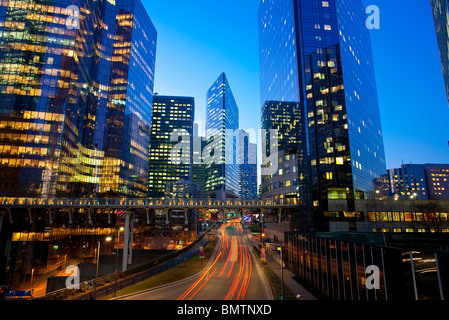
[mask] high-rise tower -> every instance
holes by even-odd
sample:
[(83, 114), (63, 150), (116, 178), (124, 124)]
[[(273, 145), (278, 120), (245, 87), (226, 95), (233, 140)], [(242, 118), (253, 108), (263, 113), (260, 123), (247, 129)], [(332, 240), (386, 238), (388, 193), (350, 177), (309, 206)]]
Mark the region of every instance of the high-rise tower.
[(153, 93), (157, 32), (140, 0), (95, 1), (91, 0), (69, 1), (28, 1), (8, 1), (0, 3), (0, 23), (2, 30), (0, 49), (0, 133), (1, 147), (0, 174), (0, 190), (4, 196), (38, 197), (91, 197), (114, 196), (145, 197)]
[(209, 196), (221, 199), (228, 197), (238, 197), (239, 193), (239, 173), (238, 156), (239, 110), (225, 74), (223, 72), (208, 91), (207, 96), (206, 132), (208, 143), (206, 150), (206, 190)]
[[(160, 96), (155, 94), (153, 102), (153, 116), (152, 120), (148, 186), (148, 194), (149, 198), (162, 198), (164, 197), (167, 184), (182, 181), (191, 181), (192, 177), (192, 169), (194, 125), (195, 105), (194, 98), (190, 97)], [(176, 149), (180, 139), (182, 139), (182, 144)]]
[(436, 32), (441, 60), (443, 72), (446, 88), (446, 92), (449, 100), (449, 13), (448, 0), (431, 0), (431, 2)]
[(297, 124), (298, 191), (301, 202), (301, 227), (307, 230), (327, 229), (328, 211), (328, 201), (334, 199), (347, 200), (346, 212), (355, 211), (355, 199), (368, 198), (373, 191), (373, 180), (386, 172), (384, 148), (369, 31), (366, 27), (366, 13), (361, 1), (335, 1), (264, 0), (260, 2), (259, 17), (261, 102), (264, 106), (271, 101), (299, 105), (300, 115)]

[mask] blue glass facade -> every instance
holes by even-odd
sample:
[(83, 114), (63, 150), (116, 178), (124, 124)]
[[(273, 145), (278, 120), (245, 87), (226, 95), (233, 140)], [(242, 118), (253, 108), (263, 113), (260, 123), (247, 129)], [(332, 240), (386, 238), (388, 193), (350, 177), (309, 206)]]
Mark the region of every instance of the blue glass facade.
[(239, 172), (238, 157), (239, 111), (231, 89), (225, 74), (223, 72), (208, 91), (207, 96), (206, 123), (206, 136), (208, 143), (206, 150), (216, 161), (212, 164), (208, 164), (206, 171), (206, 192), (211, 196), (217, 196), (217, 192), (221, 192), (221, 199), (225, 195), (238, 197), (239, 193)]
[(285, 1), (265, 0), (260, 3), (259, 18), (261, 82), (261, 104), (266, 104), (268, 100), (297, 102), (302, 110), (298, 125), (306, 130), (297, 131), (302, 135), (298, 140), (298, 171), (300, 183), (300, 199), (309, 215), (306, 219), (316, 221), (326, 221), (328, 199), (344, 199), (348, 201), (348, 211), (354, 210), (354, 198), (368, 198), (373, 191), (373, 180), (386, 172), (384, 149), (369, 31), (365, 26), (366, 14), (361, 1), (329, 1), (295, 0)]
[(9, 196), (51, 197), (114, 196), (145, 197), (154, 76), (157, 33), (140, 1), (103, 1), (82, 0), (75, 4), (80, 10), (79, 28), (68, 27), (66, 23), (73, 15), (73, 11), (67, 9), (74, 1), (30, 1), (1, 2), (0, 17), (2, 27), (0, 57), (0, 99), (2, 106), (0, 113), (0, 138), (2, 142), (0, 175), (10, 182), (0, 187)]
[(239, 165), (240, 175), (239, 179), (240, 187), (240, 198), (250, 200), (256, 199), (258, 194), (257, 163), (257, 144), (251, 143), (249, 134), (242, 130), (240, 130), (239, 141)]
[(443, 73), (445, 81), (448, 100), (449, 102), (449, 7), (448, 0), (431, 0), (437, 38), (440, 54), (442, 65)]

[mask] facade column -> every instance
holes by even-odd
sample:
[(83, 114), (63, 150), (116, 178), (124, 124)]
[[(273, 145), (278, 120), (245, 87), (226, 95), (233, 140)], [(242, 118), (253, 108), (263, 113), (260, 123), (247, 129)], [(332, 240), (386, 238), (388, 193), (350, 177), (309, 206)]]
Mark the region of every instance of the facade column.
[(29, 218), (29, 223), (32, 224), (33, 224), (32, 213), (32, 208), (28, 208)]
[(87, 209), (87, 212), (89, 216), (89, 224), (93, 224), (92, 219), (92, 210), (91, 209)]
[(150, 225), (151, 222), (150, 221), (149, 213), (150, 209), (148, 208), (144, 209), (146, 210), (147, 224), (148, 225)]
[[(445, 300), (444, 298), (444, 294), (443, 289), (441, 277), (440, 267), (439, 264), (438, 255), (435, 251), (434, 255), (435, 259), (435, 265), (436, 265), (438, 281), (440, 293), (440, 298), (443, 302)], [(1, 223), (0, 225), (0, 231), (1, 229)]]
[(73, 224), (72, 218), (71, 214), (72, 210), (71, 208), (68, 208), (69, 222), (68, 222), (70, 225)]
[(49, 219), (49, 224), (53, 224), (52, 216), (51, 213), (51, 209), (48, 209)]
[(13, 224), (12, 213), (11, 212), (11, 208), (7, 208), (7, 212), (9, 216), (10, 222), (10, 224)]
[(169, 217), (169, 209), (165, 209), (166, 211), (166, 224), (169, 225), (170, 224)]
[(278, 210), (279, 214), (279, 223), (282, 223), (282, 210), (284, 209), (280, 208), (278, 209), (279, 211)]
[(125, 211), (124, 242), (123, 253), (122, 268), (122, 272), (126, 271), (128, 265), (132, 264), (132, 254), (133, 236), (134, 218), (134, 214), (131, 212), (126, 212)]
[(188, 223), (188, 218), (189, 210), (186, 208), (184, 208), (185, 216), (185, 225), (188, 225), (189, 221)]

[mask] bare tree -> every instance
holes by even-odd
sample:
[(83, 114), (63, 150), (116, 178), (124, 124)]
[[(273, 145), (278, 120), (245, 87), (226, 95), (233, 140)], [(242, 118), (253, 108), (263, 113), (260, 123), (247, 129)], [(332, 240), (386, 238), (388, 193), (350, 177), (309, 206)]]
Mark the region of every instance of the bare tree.
[[(416, 202), (414, 206), (415, 210), (414, 218), (413, 219), (416, 224), (426, 230), (426, 232), (431, 232), (442, 233), (444, 229), (449, 229), (449, 223), (446, 217), (443, 218), (441, 214), (442, 208), (437, 201), (426, 201), (424, 202)], [(421, 213), (423, 217), (417, 220), (416, 213)]]

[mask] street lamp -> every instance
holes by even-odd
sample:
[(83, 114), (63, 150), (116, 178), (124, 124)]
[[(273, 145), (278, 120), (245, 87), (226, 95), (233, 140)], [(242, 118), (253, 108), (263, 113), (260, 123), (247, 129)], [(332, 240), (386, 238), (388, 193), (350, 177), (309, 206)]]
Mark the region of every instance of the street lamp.
[(116, 262), (116, 271), (115, 284), (115, 288), (114, 297), (116, 297), (117, 290), (118, 266), (119, 249), (120, 237), (120, 231), (124, 231), (124, 227), (122, 227), (118, 229), (117, 244)]
[[(94, 295), (96, 299), (97, 284), (98, 280), (99, 266), (100, 253), (101, 241), (98, 241), (97, 244), (97, 255), (96, 272)], [(113, 239), (111, 237), (107, 237), (105, 240), (109, 242), (110, 241)]]
[(282, 297), (281, 295), (281, 300), (284, 300), (284, 267), (283, 254), (282, 245), (278, 247), (277, 250), (280, 251), (280, 255), (281, 273), (281, 291)]

